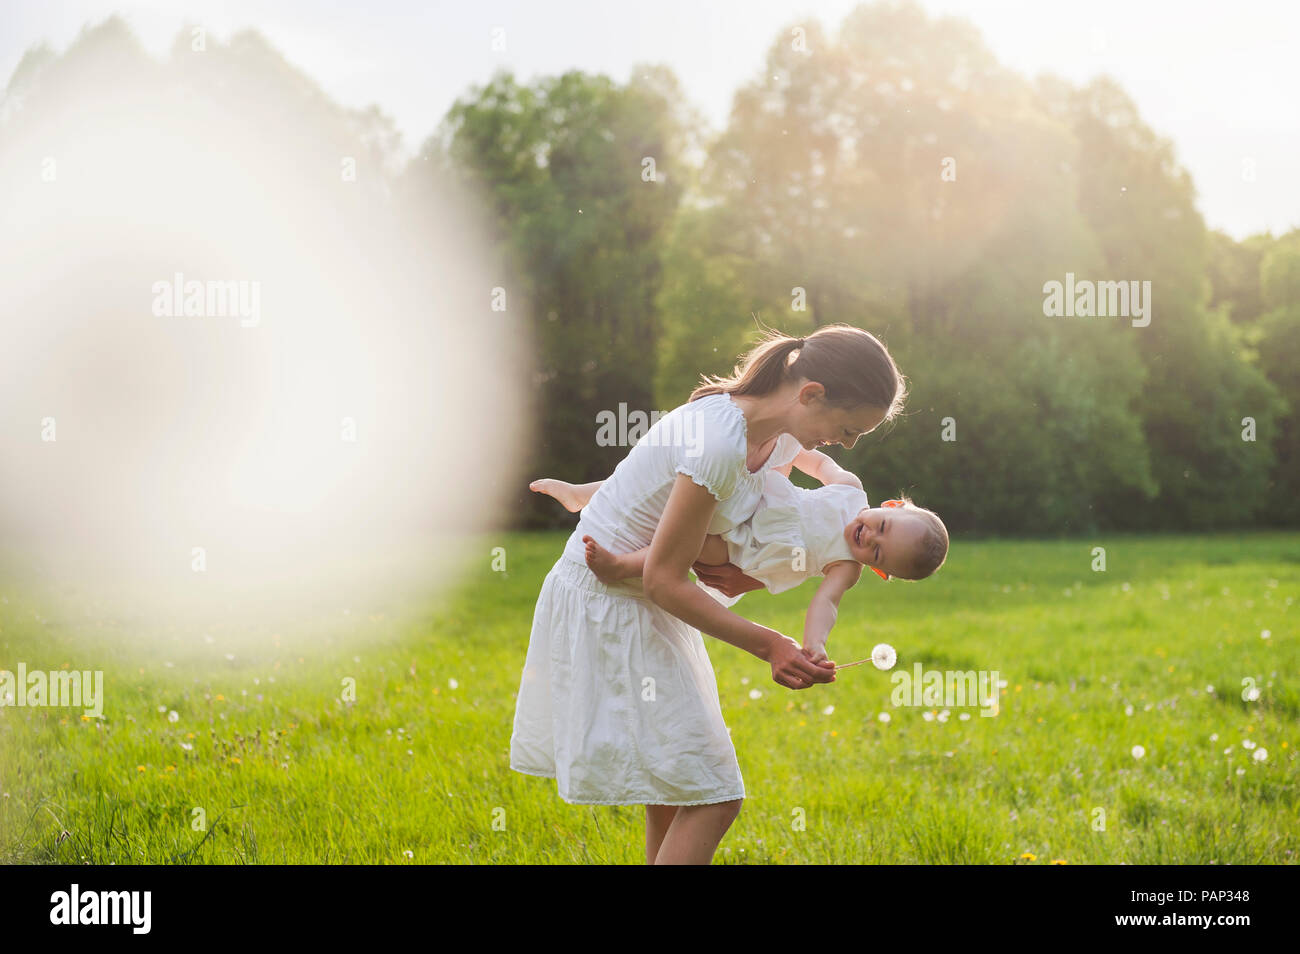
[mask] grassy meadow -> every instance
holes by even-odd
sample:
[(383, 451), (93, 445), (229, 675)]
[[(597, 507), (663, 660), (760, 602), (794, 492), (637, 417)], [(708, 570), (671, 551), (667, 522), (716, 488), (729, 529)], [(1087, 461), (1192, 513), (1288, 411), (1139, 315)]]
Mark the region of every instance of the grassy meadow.
[[(931, 581), (882, 583), (869, 574), (845, 597), (829, 649), (838, 663), (861, 659), (882, 641), (897, 648), (897, 669), (997, 670), (1006, 682), (998, 711), (891, 706), (889, 675), (868, 665), (842, 671), (835, 684), (795, 693), (771, 683), (767, 665), (718, 640), (706, 639), (749, 796), (718, 856), (721, 863), (1293, 863), (1300, 847), (1298, 595), (1300, 591), (1300, 534), (1185, 537), (1115, 537), (1059, 542), (955, 542), (947, 565)], [(147, 622), (126, 606), (72, 587), (33, 582), (11, 557), (0, 578), (0, 669), (105, 671), (104, 719), (83, 718), (81, 709), (0, 707), (0, 861), (31, 863), (643, 863), (642, 808), (571, 806), (557, 798), (554, 781), (515, 774), (507, 767), (512, 715), (536, 594), (565, 537), (535, 532), (485, 540), (463, 584), (440, 597), (409, 589), (341, 609), (324, 601), (287, 619), (236, 613), (140, 636)], [(797, 638), (814, 583), (780, 596), (748, 594), (736, 609)], [(492, 546), (505, 546), (506, 572), (492, 570)], [(1106, 571), (1092, 570), (1095, 546), (1105, 547)]]

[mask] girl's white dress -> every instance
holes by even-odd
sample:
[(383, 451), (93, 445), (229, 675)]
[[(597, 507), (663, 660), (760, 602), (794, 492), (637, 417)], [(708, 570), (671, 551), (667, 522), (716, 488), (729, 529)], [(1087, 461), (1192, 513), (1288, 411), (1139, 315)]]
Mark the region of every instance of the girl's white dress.
[(729, 395), (719, 394), (685, 404), (662, 417), (633, 448), (588, 503), (561, 557), (547, 575), (538, 599), (517, 701), (510, 748), (510, 768), (523, 773), (556, 778), (559, 796), (568, 803), (696, 805), (744, 798), (743, 779), (720, 706), (715, 676), (700, 632), (646, 599), (637, 578), (605, 586), (586, 567), (581, 536), (588, 535), (615, 554), (648, 547), (679, 472), (708, 489), (719, 502), (708, 530), (720, 534), (731, 530), (755, 513), (769, 469), (790, 463), (802, 449), (792, 435), (782, 433), (764, 466), (752, 475), (747, 469), (746, 421)]
[[(810, 577), (822, 575), (824, 568), (834, 562), (854, 559), (844, 536), (846, 525), (869, 503), (865, 492), (850, 485), (833, 484), (811, 489), (797, 487), (779, 471), (770, 470), (766, 473), (763, 493), (755, 513), (750, 519), (721, 534), (727, 545), (729, 560), (749, 576), (762, 582), (770, 593), (779, 593), (799, 585)], [(729, 598), (710, 588), (704, 588), (725, 606), (733, 605), (740, 597)]]

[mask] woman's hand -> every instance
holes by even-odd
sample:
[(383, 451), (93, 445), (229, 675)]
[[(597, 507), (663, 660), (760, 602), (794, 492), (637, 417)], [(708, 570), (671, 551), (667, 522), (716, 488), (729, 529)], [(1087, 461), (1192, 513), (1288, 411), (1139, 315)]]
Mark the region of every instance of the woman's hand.
[(746, 575), (734, 564), (714, 565), (696, 562), (692, 568), (701, 582), (721, 592), (730, 599), (747, 592), (764, 588), (764, 583)]
[(828, 660), (819, 663), (811, 660), (797, 642), (785, 636), (781, 636), (773, 641), (768, 660), (770, 664), (774, 681), (787, 688), (796, 689), (806, 689), (817, 683), (834, 682), (836, 673), (834, 665)]

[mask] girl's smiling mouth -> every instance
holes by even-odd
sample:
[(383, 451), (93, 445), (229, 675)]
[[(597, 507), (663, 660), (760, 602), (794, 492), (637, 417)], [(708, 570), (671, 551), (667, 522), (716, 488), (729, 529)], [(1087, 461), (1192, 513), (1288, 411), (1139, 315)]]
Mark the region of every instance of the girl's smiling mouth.
[(863, 526), (860, 524), (855, 528), (854, 535), (854, 541), (856, 545), (861, 545), (860, 539)]

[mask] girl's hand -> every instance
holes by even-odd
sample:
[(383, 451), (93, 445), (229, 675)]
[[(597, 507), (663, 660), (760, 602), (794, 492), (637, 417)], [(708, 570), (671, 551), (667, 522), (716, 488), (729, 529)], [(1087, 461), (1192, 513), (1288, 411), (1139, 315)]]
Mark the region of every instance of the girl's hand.
[(774, 641), (768, 657), (774, 681), (789, 689), (806, 689), (815, 684), (834, 682), (836, 673), (834, 666), (829, 660), (822, 662), (815, 662), (808, 657), (798, 643), (788, 637), (781, 636)]
[(818, 664), (829, 661), (823, 645), (812, 645), (803, 647), (802, 651), (808, 659), (814, 663)]
[(704, 564), (696, 562), (692, 568), (701, 582), (721, 592), (729, 598), (738, 596), (744, 593), (765, 587), (760, 581), (746, 575), (733, 564), (716, 565)]

